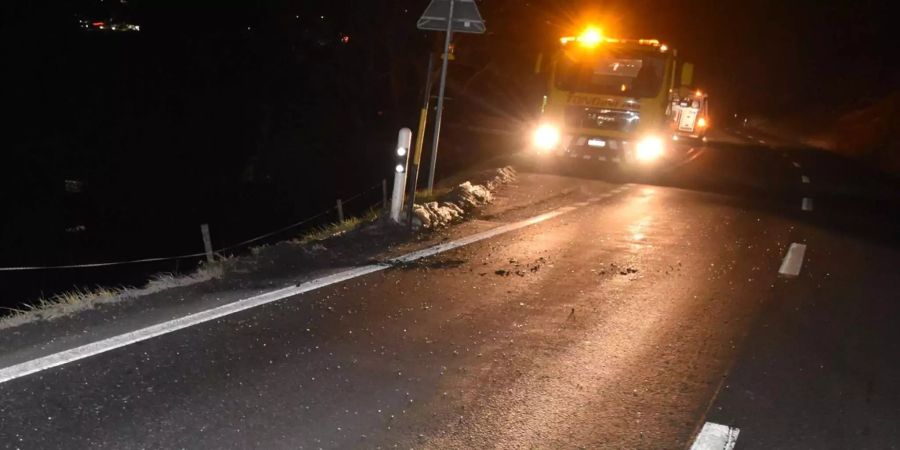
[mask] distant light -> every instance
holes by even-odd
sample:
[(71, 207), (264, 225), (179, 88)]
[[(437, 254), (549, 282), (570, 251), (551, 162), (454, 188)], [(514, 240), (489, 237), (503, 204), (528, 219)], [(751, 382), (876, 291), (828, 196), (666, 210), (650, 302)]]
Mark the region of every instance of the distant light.
[(344, 35), (341, 37), (341, 41), (344, 45), (345, 44), (349, 43), (350, 39), (350, 36), (348, 35)]
[(701, 90), (697, 90), (695, 94), (698, 97), (702, 96), (702, 92)]
[(395, 167), (395, 171), (398, 173), (402, 173), (406, 170), (405, 169), (404, 165), (400, 164), (399, 164)]
[(702, 128), (707, 126), (707, 120), (703, 117), (702, 117), (698, 119), (697, 124), (698, 127)]
[(666, 52), (668, 50), (668, 46), (664, 44), (660, 46), (660, 51), (662, 52)]

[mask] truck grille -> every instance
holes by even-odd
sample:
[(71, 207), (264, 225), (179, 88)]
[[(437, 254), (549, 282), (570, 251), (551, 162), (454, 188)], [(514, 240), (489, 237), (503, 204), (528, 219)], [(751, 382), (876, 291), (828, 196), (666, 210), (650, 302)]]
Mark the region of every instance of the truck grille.
[(638, 112), (623, 110), (596, 108), (588, 108), (587, 107), (571, 107), (566, 110), (565, 121), (568, 127), (593, 129), (607, 131), (630, 132), (636, 130), (640, 120)]

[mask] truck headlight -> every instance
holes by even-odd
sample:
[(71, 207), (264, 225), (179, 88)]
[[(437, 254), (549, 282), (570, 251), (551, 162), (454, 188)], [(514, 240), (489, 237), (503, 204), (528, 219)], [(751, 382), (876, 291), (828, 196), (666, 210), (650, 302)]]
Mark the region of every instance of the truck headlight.
[(545, 124), (538, 127), (535, 131), (533, 137), (533, 143), (537, 149), (546, 151), (555, 147), (560, 142), (560, 131), (558, 127), (551, 125)]
[(656, 160), (663, 154), (664, 146), (662, 139), (655, 137), (648, 137), (643, 139), (642, 139), (637, 143), (636, 152), (636, 159), (640, 161), (649, 162)]

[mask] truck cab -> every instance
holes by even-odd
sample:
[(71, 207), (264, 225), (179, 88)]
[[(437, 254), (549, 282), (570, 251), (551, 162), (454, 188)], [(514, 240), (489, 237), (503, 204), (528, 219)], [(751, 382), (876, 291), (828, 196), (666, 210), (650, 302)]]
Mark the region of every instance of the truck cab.
[[(674, 102), (678, 64), (675, 51), (654, 39), (620, 39), (605, 37), (599, 30), (590, 28), (577, 37), (565, 37), (560, 40), (560, 47), (547, 62), (540, 57), (535, 71), (547, 74), (547, 93), (544, 97), (540, 121), (533, 134), (533, 147), (537, 153), (626, 164), (651, 164), (663, 158), (679, 133), (688, 136), (675, 125), (676, 111), (680, 112), (679, 120), (692, 114)], [(692, 65), (683, 64), (682, 83), (692, 76)], [(689, 133), (697, 131), (695, 122)]]

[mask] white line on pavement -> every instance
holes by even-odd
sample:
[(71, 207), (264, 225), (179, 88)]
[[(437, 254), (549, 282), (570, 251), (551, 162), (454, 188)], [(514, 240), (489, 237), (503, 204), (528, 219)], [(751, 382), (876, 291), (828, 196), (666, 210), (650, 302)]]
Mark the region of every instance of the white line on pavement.
[(241, 300), (119, 335), (0, 369), (0, 383), (52, 368), (179, 330), (251, 308), (310, 291), (388, 268), (387, 264), (376, 264), (353, 268), (295, 286), (284, 288)]
[(739, 429), (709, 422), (706, 422), (691, 447), (691, 450), (733, 450), (735, 446), (740, 430)]
[(802, 266), (806, 248), (806, 244), (792, 243), (787, 252), (779, 269), (779, 274), (786, 276), (793, 277), (798, 276)]
[(807, 211), (808, 212), (813, 210), (813, 200), (810, 198), (803, 198), (801, 207), (803, 211)]
[(764, 144), (764, 146), (767, 142), (764, 140), (760, 139), (757, 141), (761, 144)]
[(798, 162), (794, 161), (793, 160), (792, 165), (796, 168), (801, 168), (801, 166)]
[(802, 183), (807, 184), (811, 183), (810, 182), (810, 178), (808, 176), (804, 175), (802, 175), (801, 178)]
[[(392, 259), (386, 263), (372, 264), (348, 269), (296, 285), (272, 291), (174, 319), (70, 349), (48, 355), (0, 369), (0, 384), (38, 372), (73, 362), (223, 317), (256, 307), (384, 270), (390, 268), (394, 264), (411, 262), (546, 221), (577, 209), (575, 206), (566, 206), (528, 219), (494, 228), (456, 240), (439, 244)], [(622, 186), (613, 192), (627, 190), (629, 186)]]

